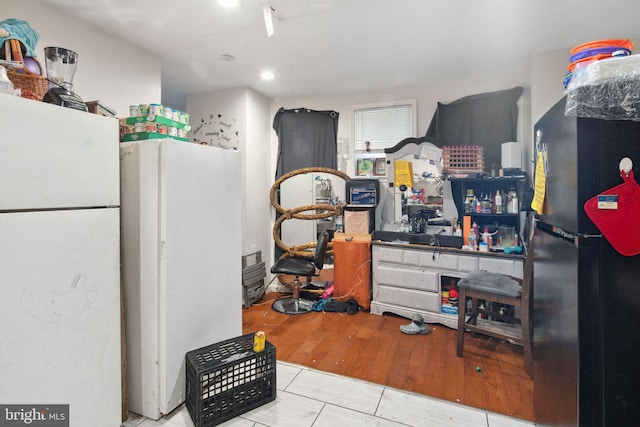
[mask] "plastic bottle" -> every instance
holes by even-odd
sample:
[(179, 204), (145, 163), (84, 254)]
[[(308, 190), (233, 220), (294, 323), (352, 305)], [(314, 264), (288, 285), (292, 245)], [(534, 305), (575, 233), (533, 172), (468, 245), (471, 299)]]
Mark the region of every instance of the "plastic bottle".
[(464, 212), (466, 213), (470, 213), (475, 212), (474, 198), (474, 194), (473, 189), (467, 189), (467, 193), (464, 202)]
[(468, 240), (468, 242), (469, 250), (473, 250), (473, 251), (477, 250), (478, 238), (479, 237), (478, 233), (477, 224), (474, 222), (472, 227), (469, 233)]
[(503, 205), (503, 213), (509, 213), (510, 205), (510, 193), (506, 192), (502, 197)]
[(492, 202), (490, 193), (488, 193), (482, 196), (482, 207), (481, 212), (484, 213), (491, 213), (491, 210)]
[(476, 236), (474, 232), (472, 231), (470, 231), (468, 238), (468, 249), (472, 251), (475, 251), (476, 249)]
[(460, 237), (462, 236), (462, 231), (463, 231), (457, 219), (455, 221), (455, 230), (454, 235)]
[(401, 219), (400, 232), (409, 232), (409, 229), (408, 218), (407, 214), (403, 214)]
[(448, 302), (450, 306), (455, 307), (459, 306), (458, 305), (458, 301), (459, 293), (457, 288), (457, 284), (454, 278), (450, 280), (449, 289), (449, 298)]
[(491, 246), (491, 239), (492, 241), (491, 235), (488, 230), (488, 226), (487, 228), (486, 226), (482, 234), (482, 241), (488, 245)]
[(512, 196), (511, 202), (512, 204), (511, 212), (514, 213), (518, 213), (519, 208), (518, 201), (517, 193), (515, 191)]

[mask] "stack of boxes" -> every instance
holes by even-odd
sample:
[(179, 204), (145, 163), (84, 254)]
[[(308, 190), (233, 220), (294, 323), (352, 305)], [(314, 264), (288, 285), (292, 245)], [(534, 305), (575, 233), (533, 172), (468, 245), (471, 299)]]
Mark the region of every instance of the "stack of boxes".
[(131, 106), (129, 117), (121, 120), (121, 141), (136, 141), (150, 139), (170, 138), (188, 142), (187, 133), (191, 129), (189, 123), (189, 115), (183, 112), (157, 104), (142, 104)]

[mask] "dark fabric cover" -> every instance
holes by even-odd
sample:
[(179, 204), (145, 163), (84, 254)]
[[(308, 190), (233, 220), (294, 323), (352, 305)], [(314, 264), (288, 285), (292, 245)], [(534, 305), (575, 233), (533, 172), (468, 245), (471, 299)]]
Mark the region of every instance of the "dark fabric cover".
[(316, 111), (304, 108), (286, 109), (281, 107), (275, 115), (273, 123), (273, 127), (279, 139), (279, 143), (276, 173), (276, 179), (293, 170), (309, 167), (325, 167), (336, 169), (337, 165), (337, 134), (339, 113), (332, 111)]
[(461, 145), (480, 145), (484, 147), (485, 161), (485, 172), (494, 164), (497, 170), (501, 165), (501, 144), (505, 142), (517, 141), (517, 123), (518, 113), (517, 102), (523, 91), (523, 87), (516, 87), (512, 89), (467, 96), (445, 105), (439, 102), (426, 134), (434, 145), (439, 147)]
[(515, 280), (507, 276), (501, 274), (480, 270), (476, 270), (471, 272), (457, 283), (459, 288), (471, 289), (514, 298), (520, 297), (522, 288), (520, 284)]

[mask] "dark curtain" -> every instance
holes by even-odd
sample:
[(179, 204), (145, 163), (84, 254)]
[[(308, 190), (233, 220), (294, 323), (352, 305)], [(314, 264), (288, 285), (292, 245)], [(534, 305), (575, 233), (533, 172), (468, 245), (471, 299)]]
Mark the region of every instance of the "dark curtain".
[(501, 144), (505, 142), (517, 141), (517, 121), (518, 113), (517, 102), (523, 91), (522, 86), (511, 89), (468, 96), (447, 104), (439, 103), (425, 136), (430, 137), (432, 142), (439, 147), (455, 145), (480, 145), (484, 147), (485, 161), (485, 171), (493, 165), (498, 169), (501, 164)]
[[(281, 107), (274, 116), (273, 127), (279, 139), (276, 174), (276, 180), (287, 173), (297, 169), (308, 167), (320, 167), (337, 168), (337, 133), (339, 113), (332, 111), (316, 111), (305, 108), (285, 109)], [(278, 246), (274, 245), (275, 262), (281, 256), (283, 252)], [(281, 215), (277, 212), (276, 219)]]
[(273, 127), (279, 139), (279, 143), (276, 173), (276, 179), (293, 170), (308, 167), (326, 167), (336, 169), (337, 165), (337, 133), (339, 113), (332, 111), (316, 111), (304, 108), (290, 109), (280, 108), (274, 118)]

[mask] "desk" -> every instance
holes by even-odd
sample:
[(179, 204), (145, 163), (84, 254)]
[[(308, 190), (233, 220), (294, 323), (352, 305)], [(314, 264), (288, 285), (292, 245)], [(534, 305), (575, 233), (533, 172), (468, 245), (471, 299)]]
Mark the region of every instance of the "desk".
[(414, 313), (420, 313), (427, 323), (439, 323), (452, 328), (457, 329), (457, 312), (446, 312), (441, 303), (441, 291), (449, 285), (450, 281), (462, 278), (469, 272), (478, 269), (486, 270), (519, 278), (523, 278), (523, 255), (512, 255), (466, 251), (460, 249), (410, 244), (399, 245), (388, 242), (373, 241), (372, 246), (372, 291), (371, 314), (394, 313), (410, 319)]
[(332, 243), (334, 255), (334, 288), (333, 297), (341, 301), (345, 301), (353, 297), (363, 309), (368, 311), (370, 309), (371, 297), (370, 285), (371, 281), (371, 239), (369, 234), (354, 234), (336, 233)]

